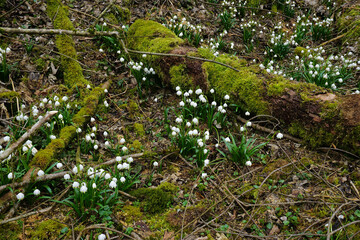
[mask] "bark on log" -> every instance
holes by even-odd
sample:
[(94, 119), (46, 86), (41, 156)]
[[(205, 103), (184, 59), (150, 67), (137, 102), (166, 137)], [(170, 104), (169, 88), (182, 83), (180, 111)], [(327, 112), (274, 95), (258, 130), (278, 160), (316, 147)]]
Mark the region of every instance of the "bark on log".
[[(142, 54), (134, 54), (137, 58), (150, 63), (163, 80), (174, 88), (179, 85), (183, 89), (199, 87), (206, 91), (213, 87), (220, 97), (230, 93), (232, 102), (240, 105), (244, 111), (249, 111), (255, 114), (269, 114), (279, 119), (288, 129), (289, 133), (303, 139), (304, 143), (314, 148), (321, 146), (335, 146), (351, 152), (360, 156), (360, 95), (339, 95), (332, 91), (309, 83), (291, 81), (279, 76), (269, 74), (255, 65), (249, 65), (245, 60), (226, 55), (220, 55), (215, 60), (229, 65), (240, 70), (239, 72), (212, 62), (204, 62), (188, 58), (176, 57), (171, 56), (147, 55), (146, 58), (141, 58)], [(209, 50), (201, 48), (197, 49), (189, 46), (168, 29), (156, 22), (143, 20), (137, 20), (130, 28), (128, 32), (128, 46), (130, 50), (150, 52), (178, 54), (214, 59), (213, 54)]]

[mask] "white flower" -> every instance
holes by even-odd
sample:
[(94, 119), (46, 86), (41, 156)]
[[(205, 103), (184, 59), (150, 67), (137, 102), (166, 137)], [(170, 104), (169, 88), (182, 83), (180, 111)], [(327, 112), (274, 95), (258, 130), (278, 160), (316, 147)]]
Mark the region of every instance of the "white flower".
[(80, 189), (80, 192), (85, 193), (86, 193), (88, 189), (86, 185), (84, 184), (83, 183)]
[(124, 62), (124, 58), (122, 56), (120, 59), (120, 62)]
[(207, 177), (207, 173), (202, 173), (201, 178), (203, 178)]
[(9, 142), (10, 141), (10, 137), (8, 136), (6, 136), (2, 139), (6, 142)]
[(60, 106), (60, 102), (56, 101), (55, 103), (55, 107), (56, 107)]
[(109, 107), (109, 105), (107, 101), (105, 99), (104, 104), (104, 106), (107, 107)]
[(279, 139), (282, 139), (283, 138), (283, 134), (281, 133), (279, 133), (275, 136)]
[(344, 219), (344, 215), (340, 215), (339, 214), (338, 219), (343, 220)]
[(227, 137), (223, 140), (225, 140), (225, 142), (230, 142), (231, 141), (229, 137)]
[(106, 137), (108, 136), (108, 132), (106, 131), (105, 130), (103, 134), (105, 138)]
[(57, 163), (56, 166), (59, 170), (60, 169), (63, 167), (63, 164), (61, 163)]
[(122, 161), (122, 157), (118, 156), (116, 158), (117, 163), (118, 162)]
[(131, 157), (127, 158), (127, 162), (130, 163), (134, 162), (133, 161), (133, 159), (134, 158)]
[(124, 169), (123, 164), (118, 164), (117, 166), (118, 170), (120, 170)]
[(198, 125), (199, 122), (197, 118), (193, 118), (192, 122), (196, 125)]
[(125, 177), (121, 177), (120, 180), (121, 183), (124, 183), (126, 181)]
[(125, 162), (124, 164), (123, 162), (123, 168), (126, 169), (130, 169), (130, 164), (129, 164)]
[(59, 119), (63, 119), (63, 115), (61, 114), (59, 114), (58, 117)]
[(24, 195), (23, 193), (18, 193), (16, 196), (18, 200), (23, 200), (25, 196)]
[(91, 117), (90, 121), (93, 122), (95, 122), (95, 118)]
[(205, 159), (204, 162), (204, 163), (205, 168), (208, 164), (209, 166), (209, 159)]
[(200, 95), (202, 92), (202, 90), (200, 89), (198, 89), (194, 92), (198, 95)]
[(98, 240), (105, 240), (106, 239), (106, 235), (105, 234), (101, 234), (98, 236)]
[(40, 194), (40, 190), (39, 189), (35, 189), (33, 193), (35, 196), (41, 195)]
[(8, 175), (8, 179), (13, 179), (13, 173), (11, 171)]
[(65, 180), (69, 180), (71, 178), (69, 174), (65, 174), (64, 177)]
[(186, 124), (187, 127), (190, 127), (191, 125), (190, 121), (189, 123), (188, 121)]
[(158, 99), (156, 98), (155, 97), (154, 102), (158, 102)]
[(173, 131), (172, 132), (172, 136), (176, 136), (177, 134), (177, 132)]
[(247, 111), (245, 114), (246, 116), (250, 116), (250, 112)]
[(73, 173), (77, 174), (78, 172), (78, 167), (76, 166), (74, 166), (72, 170)]
[(23, 145), (22, 150), (23, 152), (27, 152), (29, 150), (27, 146)]
[(81, 128), (77, 128), (76, 132), (79, 133), (83, 132), (82, 131), (82, 129)]
[(229, 100), (230, 99), (229, 95), (225, 95), (224, 98), (225, 100)]
[(111, 142), (107, 141), (104, 143), (105, 147), (110, 147), (110, 143)]
[(93, 189), (96, 189), (97, 187), (96, 183), (93, 183), (92, 186)]
[(215, 92), (214, 89), (211, 89), (210, 92), (211, 93), (213, 94)]
[(176, 89), (176, 91), (180, 91), (181, 90), (180, 86), (177, 86)]
[(62, 101), (66, 102), (68, 99), (68, 97), (67, 96), (63, 96), (62, 99)]
[(38, 176), (41, 177), (45, 175), (43, 174), (45, 174), (43, 170), (39, 170), (37, 173)]
[(217, 104), (214, 100), (211, 104), (211, 105), (216, 107)]
[(125, 152), (129, 149), (128, 148), (124, 146), (123, 148), (122, 146), (122, 151)]
[(176, 123), (181, 123), (183, 121), (182, 118), (176, 118), (175, 122), (176, 120)]
[(252, 123), (250, 121), (246, 123), (246, 126), (251, 127)]
[(247, 161), (245, 164), (245, 165), (250, 167), (251, 165), (252, 167), (252, 162), (251, 161)]
[(101, 52), (104, 52), (103, 49), (102, 50), (100, 47), (99, 52), (103, 53)]
[(158, 167), (158, 162), (155, 161), (153, 164), (154, 167)]
[(79, 182), (75, 182), (77, 181), (73, 182), (72, 187), (74, 188), (78, 188), (80, 186)]
[(124, 144), (125, 143), (125, 139), (123, 138), (120, 140), (120, 144)]
[(90, 89), (92, 87), (89, 85), (87, 85), (87, 89)]
[(106, 180), (111, 178), (111, 176), (108, 172), (107, 174), (106, 172), (105, 177)]
[(54, 135), (50, 135), (50, 139), (52, 140), (56, 139), (56, 136)]
[(180, 95), (181, 97), (182, 93), (181, 91), (177, 91), (176, 93), (179, 97)]
[(203, 147), (204, 145), (205, 144), (201, 141), (198, 142), (199, 147)]
[(182, 100), (179, 104), (182, 108), (185, 104)]
[(49, 101), (47, 100), (49, 99), (45, 98), (41, 100), (43, 101), (42, 102), (45, 104)]
[(95, 144), (94, 146), (94, 150), (97, 150), (98, 149), (98, 145)]
[(117, 186), (117, 185), (115, 181), (111, 181), (109, 185), (110, 188), (116, 188)]
[(245, 129), (244, 127), (240, 127), (240, 131), (242, 132), (246, 130)]

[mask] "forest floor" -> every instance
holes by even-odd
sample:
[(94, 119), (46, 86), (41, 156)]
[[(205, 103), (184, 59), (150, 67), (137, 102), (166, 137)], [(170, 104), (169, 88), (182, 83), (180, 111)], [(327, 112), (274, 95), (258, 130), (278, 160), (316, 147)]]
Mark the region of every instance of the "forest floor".
[[(59, 110), (66, 123), (80, 108), (81, 100), (95, 88), (111, 79), (111, 83), (91, 120), (85, 128), (78, 130), (77, 136), (46, 169), (33, 169), (33, 176), (61, 176), (34, 182), (15, 189), (12, 184), (22, 181), (30, 169), (33, 148), (43, 149), (58, 135), (65, 122), (57, 115), (30, 138), (31, 144), (18, 148), (0, 167), (1, 186), (9, 184), (0, 194), (1, 199), (10, 191), (14, 193), (6, 205), (0, 199), (0, 239), (207, 239), (360, 239), (360, 176), (359, 157), (333, 145), (312, 149), (286, 134), (286, 130), (278, 120), (271, 116), (254, 116), (230, 102), (220, 123), (216, 122), (210, 130), (205, 116), (189, 124), (199, 132), (202, 144), (194, 138), (182, 145), (178, 142), (176, 125), (184, 112), (180, 104), (187, 89), (175, 90), (163, 85), (157, 75), (147, 75), (151, 83), (140, 86), (129, 65), (129, 58), (124, 51), (117, 52), (112, 49), (112, 38), (72, 36), (85, 79), (90, 82), (90, 89), (67, 89), (63, 84), (64, 75), (54, 35), (4, 34), (0, 34), (0, 47), (11, 50), (5, 55), (10, 71), (9, 82), (1, 82), (1, 87), (21, 93), (21, 100), (1, 99), (1, 145), (4, 151), (33, 125), (36, 118), (50, 110)], [(180, 35), (186, 35), (174, 27), (183, 18), (194, 26), (201, 25), (201, 41), (194, 40), (195, 33), (188, 38), (192, 45), (214, 46), (214, 54), (229, 53), (245, 59), (251, 64), (261, 64), (275, 74), (285, 73), (287, 78), (307, 78), (296, 75), (295, 53), (289, 48), (282, 58), (274, 57), (273, 63), (265, 57), (271, 53), (269, 44), (273, 28), (280, 25), (287, 34), (296, 33), (297, 17), (306, 14), (308, 20), (333, 18), (342, 6), (333, 6), (331, 1), (317, 1), (312, 5), (306, 1), (302, 4), (290, 1), (286, 6), (295, 5), (290, 9), (275, 9), (271, 3), (255, 6), (240, 2), (244, 16), (233, 17), (222, 23), (218, 14), (223, 13), (222, 1), (176, 1), (172, 0), (152, 1), (130, 1), (131, 18), (124, 21), (115, 14), (120, 14), (109, 7), (111, 14), (102, 14), (105, 8), (114, 5), (125, 7), (120, 1), (69, 1), (62, 1), (67, 6), (69, 18), (76, 29), (105, 28), (111, 30), (127, 29), (136, 19), (150, 19), (166, 25)], [(46, 1), (8, 1), (6, 6), (0, 9), (1, 27), (21, 28), (54, 29), (53, 23), (46, 13)], [(326, 58), (337, 55), (350, 61), (333, 71), (342, 70), (343, 80), (335, 79), (333, 85), (321, 80), (313, 82), (343, 94), (357, 93), (359, 87), (359, 69), (347, 67), (359, 54), (356, 45), (343, 45), (337, 40), (324, 45)], [(329, 24), (330, 34), (317, 39), (310, 28), (303, 38), (302, 46), (314, 48), (340, 34), (335, 24)], [(226, 99), (217, 99), (217, 105), (227, 103)], [(207, 95), (207, 102), (215, 101), (215, 97)], [(272, 134), (261, 130), (257, 126), (272, 130)], [(244, 27), (247, 23), (252, 26), (248, 32)], [(65, 171), (69, 171), (69, 179), (64, 179)], [(226, 23), (232, 25), (225, 33)], [(195, 99), (198, 95), (189, 93)], [(240, 157), (233, 152), (239, 151)], [(196, 100), (200, 108), (201, 101)]]

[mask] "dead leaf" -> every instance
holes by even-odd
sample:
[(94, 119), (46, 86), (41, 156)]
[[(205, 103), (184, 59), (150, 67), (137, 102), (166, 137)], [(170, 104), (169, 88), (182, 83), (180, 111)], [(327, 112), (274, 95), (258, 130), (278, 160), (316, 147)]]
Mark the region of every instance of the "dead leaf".
[(175, 239), (174, 236), (174, 232), (171, 232), (165, 231), (164, 235), (163, 240), (174, 240)]

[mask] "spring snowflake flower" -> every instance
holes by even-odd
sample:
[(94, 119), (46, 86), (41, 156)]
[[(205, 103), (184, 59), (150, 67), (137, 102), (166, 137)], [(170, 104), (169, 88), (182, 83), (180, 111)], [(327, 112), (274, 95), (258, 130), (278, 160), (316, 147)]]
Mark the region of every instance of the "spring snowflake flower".
[(209, 159), (205, 159), (204, 161), (204, 165), (205, 167), (209, 165)]
[(54, 107), (56, 107), (60, 106), (60, 102), (56, 101), (54, 105), (56, 106)]
[(63, 96), (62, 99), (62, 101), (66, 102), (68, 99), (68, 97), (67, 96)]
[(202, 90), (200, 89), (198, 89), (194, 92), (198, 95), (200, 95), (202, 92)]
[(129, 151), (128, 150), (128, 148), (124, 146), (123, 148), (122, 146), (122, 151), (125, 152)]
[(246, 117), (247, 116), (250, 116), (250, 112), (246, 111), (248, 112), (245, 112)]
[(251, 127), (252, 123), (250, 121), (246, 123), (246, 126)]
[(225, 142), (230, 142), (231, 141), (229, 137), (226, 137), (225, 140)]
[(98, 149), (98, 145), (94, 145), (94, 150), (97, 150)]
[(108, 136), (108, 132), (106, 131), (103, 132), (104, 137), (107, 137)]
[(125, 177), (121, 177), (120, 180), (121, 183), (124, 183), (126, 181)]
[(207, 151), (209, 150), (205, 149), (203, 150), (204, 154), (207, 154), (209, 152)]
[(229, 100), (230, 99), (229, 95), (225, 95), (224, 98), (225, 100)]
[(63, 164), (61, 163), (57, 163), (56, 166), (59, 170), (60, 169), (63, 167)]
[(64, 177), (65, 180), (69, 180), (71, 178), (69, 174), (65, 174)]
[(35, 196), (41, 195), (40, 194), (40, 190), (39, 189), (35, 189), (33, 193)]
[(279, 139), (282, 139), (283, 138), (283, 134), (281, 133), (279, 133), (275, 136)]
[(179, 104), (182, 108), (185, 104), (182, 100)]
[(252, 162), (250, 161), (248, 161), (244, 164), (247, 166), (251, 167), (252, 166)]
[(246, 130), (244, 127), (240, 127), (240, 131), (242, 132)]
[(116, 188), (117, 186), (116, 182), (112, 181), (111, 181), (109, 185), (110, 188)]
[(10, 172), (7, 177), (9, 178), (7, 179), (13, 179), (13, 174), (14, 173)]
[(126, 142), (124, 138), (123, 137), (120, 141), (120, 144), (124, 144)]
[(25, 196), (24, 195), (23, 193), (18, 193), (16, 196), (18, 200), (23, 200)]
[(80, 186), (79, 182), (75, 182), (77, 181), (73, 182), (72, 187), (74, 188), (78, 188)]
[(92, 186), (93, 189), (96, 189), (97, 187), (96, 183), (93, 183)]
[(120, 62), (124, 62), (125, 59), (122, 57), (120, 58)]
[(111, 175), (108, 173), (106, 173), (104, 178), (106, 179), (106, 180), (111, 178)]
[(107, 107), (109, 107), (109, 105), (107, 101), (105, 99), (104, 104), (104, 106)]
[(22, 150), (23, 152), (27, 152), (29, 150), (27, 146), (25, 145), (23, 145)]
[(38, 176), (41, 177), (45, 175), (43, 174), (45, 174), (43, 170), (39, 170), (37, 173)]
[(117, 163), (118, 162), (122, 161), (122, 157), (118, 156), (116, 158)]
[(202, 173), (201, 178), (206, 178), (207, 177), (207, 173)]
[(199, 122), (197, 118), (193, 118), (192, 122), (196, 125), (198, 125)]
[(61, 114), (59, 114), (58, 117), (61, 121), (63, 119), (63, 115)]
[(203, 147), (204, 145), (205, 144), (201, 141), (198, 142), (199, 147)]
[(132, 157), (128, 157), (127, 160), (128, 163), (132, 163), (133, 162), (133, 158)]
[(86, 185), (84, 184), (83, 186), (83, 183), (80, 189), (81, 194), (82, 193), (86, 193), (88, 189)]
[(107, 141), (104, 143), (105, 147), (110, 147), (110, 143), (111, 142)]
[(90, 89), (92, 87), (89, 85), (87, 85), (87, 89)]
[(79, 133), (83, 132), (82, 131), (82, 129), (81, 128), (77, 128), (76, 132)]
[(3, 138), (4, 142), (9, 142), (10, 141), (10, 137), (8, 136), (6, 136)]
[(56, 139), (56, 136), (54, 135), (50, 135), (50, 139), (52, 140)]
[(339, 214), (338, 219), (343, 220), (344, 219), (344, 215), (340, 215)]
[(172, 136), (176, 136), (177, 134), (177, 132), (173, 131), (172, 132)]
[(153, 164), (154, 167), (158, 167), (158, 162), (155, 161)]
[(86, 142), (87, 142), (91, 141), (91, 137), (88, 133), (85, 137)]
[(93, 122), (95, 122), (95, 118), (91, 117), (90, 121)]
[(106, 239), (106, 235), (105, 234), (101, 234), (98, 236), (98, 240), (105, 240)]
[(158, 102), (158, 98), (156, 98), (155, 97), (154, 102)]
[(181, 90), (180, 86), (177, 86), (176, 89), (176, 91), (180, 91)]
[(186, 125), (187, 127), (191, 127), (191, 123), (189, 122), (187, 122)]
[(176, 118), (175, 122), (176, 120), (176, 123), (181, 123), (183, 121), (182, 118)]

